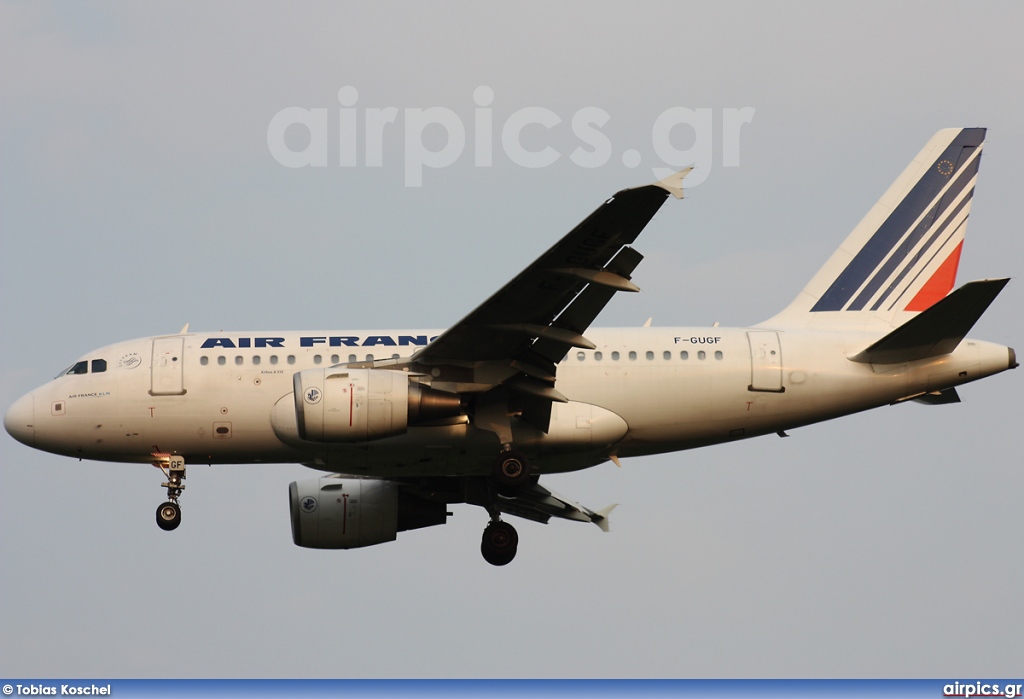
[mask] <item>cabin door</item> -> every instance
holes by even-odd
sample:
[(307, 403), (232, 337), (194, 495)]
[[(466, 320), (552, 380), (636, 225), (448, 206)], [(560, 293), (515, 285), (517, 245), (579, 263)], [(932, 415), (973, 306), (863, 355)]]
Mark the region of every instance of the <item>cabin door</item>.
[(151, 370), (151, 376), (152, 380), (150, 393), (155, 396), (164, 395), (181, 395), (185, 393), (183, 382), (183, 349), (184, 337), (178, 337), (158, 338), (153, 340), (153, 348)]

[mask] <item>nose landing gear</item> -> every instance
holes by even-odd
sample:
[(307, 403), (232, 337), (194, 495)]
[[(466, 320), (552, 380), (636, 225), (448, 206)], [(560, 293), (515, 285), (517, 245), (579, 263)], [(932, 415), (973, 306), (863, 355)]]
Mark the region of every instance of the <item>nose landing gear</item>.
[(182, 481), (186, 478), (186, 471), (184, 458), (180, 456), (167, 454), (153, 454), (154, 459), (153, 465), (161, 470), (167, 478), (167, 482), (161, 483), (162, 487), (166, 487), (168, 501), (160, 505), (156, 511), (156, 521), (161, 530), (170, 531), (176, 529), (181, 523), (181, 510), (178, 500), (185, 487)]

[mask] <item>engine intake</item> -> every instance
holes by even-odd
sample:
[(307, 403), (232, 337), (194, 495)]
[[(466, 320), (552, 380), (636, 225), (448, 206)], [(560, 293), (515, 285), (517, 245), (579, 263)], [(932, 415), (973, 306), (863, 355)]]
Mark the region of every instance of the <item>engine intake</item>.
[(359, 442), (379, 439), (405, 433), (409, 426), (457, 416), (461, 413), (461, 400), (458, 396), (409, 381), (408, 374), (396, 371), (337, 367), (301, 371), (294, 375), (294, 399), (299, 437), (304, 440), (323, 442)]
[(345, 549), (363, 547), (395, 540), (398, 532), (446, 523), (447, 516), (446, 504), (416, 497), (402, 491), (396, 482), (374, 479), (324, 477), (317, 479), (291, 482), (289, 493), (293, 540), (296, 545), (309, 548), (330, 549)]

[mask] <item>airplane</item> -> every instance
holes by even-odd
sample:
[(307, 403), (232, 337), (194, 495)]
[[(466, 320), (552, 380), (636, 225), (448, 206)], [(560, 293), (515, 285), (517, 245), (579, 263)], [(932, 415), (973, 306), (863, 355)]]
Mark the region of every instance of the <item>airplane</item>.
[(618, 192), (502, 288), (447, 330), (304, 331), (182, 332), (121, 342), (86, 353), (53, 380), (21, 397), (4, 414), (6, 432), (29, 447), (81, 459), (153, 464), (163, 472), (167, 498), (156, 510), (157, 525), (168, 531), (179, 526), (187, 464), (298, 463), (323, 473), (289, 485), (293, 542), (308, 548), (349, 549), (394, 541), (399, 532), (444, 524), (458, 502), (484, 507), (491, 518), (482, 535), (481, 554), (492, 566), (508, 565), (518, 553), (518, 534), (502, 514), (545, 523), (555, 517), (607, 526), (610, 507), (595, 512), (541, 486), (540, 477), (645, 455), (678, 451), (772, 434), (884, 405), (913, 401), (934, 405), (960, 402), (956, 387), (1018, 366), (1013, 348), (965, 337), (1009, 279), (984, 279), (953, 290), (985, 136), (984, 128), (952, 128), (937, 132), (786, 309), (753, 327), (680, 327), (590, 328), (615, 293), (639, 291), (631, 276), (643, 257), (631, 245), (669, 197), (682, 198), (685, 170), (655, 183)]

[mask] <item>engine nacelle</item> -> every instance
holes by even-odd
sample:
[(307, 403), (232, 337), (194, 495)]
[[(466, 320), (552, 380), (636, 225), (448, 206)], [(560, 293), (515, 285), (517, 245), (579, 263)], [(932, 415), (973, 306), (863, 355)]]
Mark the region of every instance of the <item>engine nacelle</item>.
[(309, 548), (332, 549), (358, 548), (395, 540), (398, 532), (446, 523), (447, 504), (417, 498), (402, 492), (395, 482), (374, 479), (323, 477), (318, 479), (291, 482), (289, 489), (293, 541), (297, 545)]
[(461, 402), (458, 396), (410, 382), (407, 374), (397, 371), (336, 367), (301, 371), (294, 375), (294, 399), (299, 439), (320, 442), (360, 442), (384, 438), (405, 433), (410, 425), (457, 416), (461, 410)]

